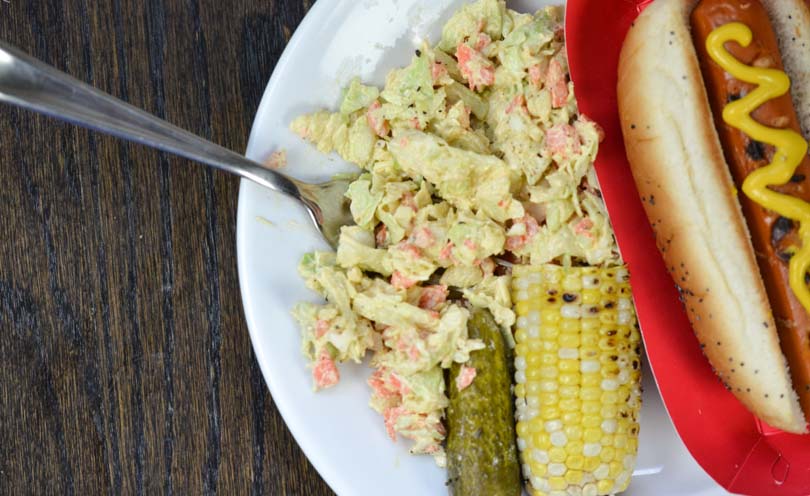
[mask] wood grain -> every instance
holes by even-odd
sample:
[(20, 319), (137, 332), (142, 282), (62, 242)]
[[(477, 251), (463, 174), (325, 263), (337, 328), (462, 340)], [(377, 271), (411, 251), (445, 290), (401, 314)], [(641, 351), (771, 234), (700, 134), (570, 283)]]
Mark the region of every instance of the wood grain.
[[(0, 430), (0, 494), (228, 494), (319, 495), (332, 494), (299, 450), (273, 405), (252, 352), (240, 302), (235, 253), (235, 234), (238, 179), (175, 158), (8, 107), (0, 107)], [(146, 110), (234, 150), (245, 150), (251, 122), (268, 78), (291, 34), (311, 4), (305, 0), (109, 0), (0, 0), (0, 38), (74, 76)]]

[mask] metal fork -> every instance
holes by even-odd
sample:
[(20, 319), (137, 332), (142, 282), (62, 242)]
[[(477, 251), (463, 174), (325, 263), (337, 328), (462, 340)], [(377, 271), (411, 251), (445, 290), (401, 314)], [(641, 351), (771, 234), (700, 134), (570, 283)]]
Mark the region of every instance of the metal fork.
[(84, 127), (151, 147), (238, 175), (270, 189), (287, 195), (300, 202), (307, 210), (312, 221), (330, 245), (336, 248), (341, 226), (353, 223), (345, 193), (352, 178), (343, 177), (319, 184), (302, 182), (265, 167), (243, 156), (197, 136), (86, 84), (0, 41), (0, 101), (38, 112)]

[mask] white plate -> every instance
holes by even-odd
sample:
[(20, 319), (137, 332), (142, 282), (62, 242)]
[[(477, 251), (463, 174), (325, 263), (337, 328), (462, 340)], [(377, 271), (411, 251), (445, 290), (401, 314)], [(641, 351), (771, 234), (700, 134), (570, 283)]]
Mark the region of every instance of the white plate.
[[(371, 373), (366, 366), (341, 365), (341, 381), (338, 387), (313, 394), (310, 374), (300, 353), (299, 331), (289, 312), (297, 301), (318, 299), (307, 290), (295, 271), (299, 258), (307, 251), (327, 248), (302, 209), (292, 201), (243, 180), (240, 192), (237, 235), (239, 276), (245, 313), (255, 351), (272, 396), (294, 437), (328, 484), (341, 496), (379, 496), (446, 495), (445, 471), (436, 467), (430, 456), (409, 456), (406, 441), (395, 444), (388, 439), (381, 418), (367, 406), (369, 390), (364, 381)], [(289, 132), (288, 125), (295, 116), (320, 108), (336, 108), (342, 87), (355, 75), (381, 86), (389, 69), (406, 64), (424, 37), (436, 42), (443, 22), (465, 1), (461, 0), (319, 0), (304, 19), (275, 68), (256, 116), (246, 155), (260, 161), (279, 148), (288, 150), (288, 173), (304, 180), (325, 179), (349, 166), (335, 156), (323, 156)], [(650, 373), (646, 374), (637, 471), (629, 495), (727, 495), (696, 465), (679, 440), (662, 405)], [(529, 13), (550, 2), (525, 0), (508, 3), (511, 8)]]

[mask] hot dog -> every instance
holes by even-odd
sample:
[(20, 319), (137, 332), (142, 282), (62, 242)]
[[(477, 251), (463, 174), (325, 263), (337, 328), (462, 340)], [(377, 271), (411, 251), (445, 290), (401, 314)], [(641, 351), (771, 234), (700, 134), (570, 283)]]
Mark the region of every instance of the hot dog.
[[(773, 426), (791, 432), (805, 432), (810, 408), (810, 306), (804, 296), (807, 288), (804, 259), (810, 247), (810, 222), (800, 222), (805, 211), (810, 221), (810, 162), (801, 133), (810, 116), (810, 37), (810, 12), (801, 0), (656, 0), (637, 18), (623, 45), (619, 66), (618, 103), (628, 159), (663, 256), (679, 288), (693, 328), (706, 356), (725, 385), (756, 415)], [(786, 73), (792, 82), (792, 92), (777, 90), (777, 82), (764, 82), (762, 68)], [(748, 45), (742, 41), (748, 33), (752, 37)]]
[[(754, 41), (746, 48), (735, 43), (727, 48), (737, 59), (747, 65), (784, 70), (776, 35), (768, 20), (768, 13), (759, 1), (747, 1), (748, 8), (743, 8), (743, 1), (703, 0), (693, 11), (691, 17), (692, 32), (720, 140), (736, 186), (739, 191), (745, 179), (754, 170), (767, 165), (773, 157), (776, 147), (755, 140), (723, 121), (722, 113), (726, 104), (754, 90), (756, 86), (736, 79), (711, 60), (704, 42), (713, 30), (730, 22), (742, 22), (752, 30)], [(739, 198), (749, 229), (757, 260), (773, 312), (782, 349), (787, 359), (794, 385), (810, 385), (810, 314), (804, 309), (789, 286), (788, 261), (800, 243), (797, 223), (763, 207), (743, 194)], [(800, 133), (800, 125), (790, 94), (785, 94), (762, 105), (752, 113), (755, 120), (774, 128), (788, 128)], [(810, 156), (805, 155), (789, 182), (775, 188), (780, 192), (810, 202)], [(797, 391), (804, 412), (810, 411), (810, 391), (800, 386)]]

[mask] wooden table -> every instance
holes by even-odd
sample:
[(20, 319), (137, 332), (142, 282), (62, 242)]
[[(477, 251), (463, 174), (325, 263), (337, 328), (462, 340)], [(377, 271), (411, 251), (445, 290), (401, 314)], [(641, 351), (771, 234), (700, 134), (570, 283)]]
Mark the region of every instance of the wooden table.
[[(240, 301), (235, 252), (235, 223), (239, 181), (235, 177), (9, 107), (0, 107), (0, 470), (0, 494), (219, 494), (319, 495), (331, 493), (297, 447), (274, 406), (252, 352)], [(229, 148), (244, 151), (255, 110), (278, 57), (312, 1), (303, 0), (0, 0), (0, 38), (84, 81)]]

